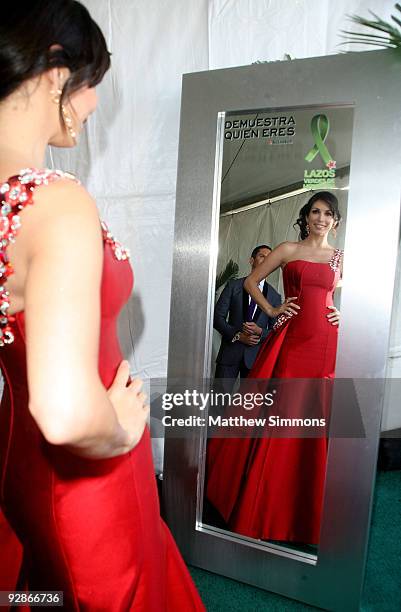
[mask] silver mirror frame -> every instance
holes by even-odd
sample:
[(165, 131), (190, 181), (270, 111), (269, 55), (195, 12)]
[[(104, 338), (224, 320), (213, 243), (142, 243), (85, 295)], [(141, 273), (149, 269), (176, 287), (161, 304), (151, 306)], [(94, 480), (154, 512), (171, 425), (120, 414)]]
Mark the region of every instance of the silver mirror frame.
[[(341, 300), (342, 319), (340, 329), (336, 374), (338, 378), (377, 378), (376, 393), (363, 396), (360, 406), (366, 433), (365, 439), (330, 439), (320, 544), (317, 558), (294, 551), (290, 553), (203, 527), (197, 521), (197, 499), (200, 461), (204, 451), (199, 434), (181, 440), (166, 430), (163, 494), (166, 519), (187, 562), (210, 571), (329, 610), (358, 611), (362, 590), (373, 495), (397, 254), (399, 240), (401, 175), (401, 60), (394, 51), (374, 51), (262, 64), (185, 75), (183, 81), (175, 227), (168, 369), (168, 379), (197, 379), (210, 376), (209, 358), (213, 316), (219, 206), (219, 170), (222, 140), (217, 133), (218, 114), (227, 111), (354, 104), (354, 120), (345, 248), (344, 279)], [(379, 282), (380, 299), (372, 293), (373, 281)]]

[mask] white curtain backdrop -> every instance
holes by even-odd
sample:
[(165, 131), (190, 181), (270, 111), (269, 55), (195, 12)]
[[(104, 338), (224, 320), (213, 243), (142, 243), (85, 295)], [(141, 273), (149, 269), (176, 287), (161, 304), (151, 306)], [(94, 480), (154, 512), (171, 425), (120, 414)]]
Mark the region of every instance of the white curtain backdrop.
[[(97, 112), (90, 120), (78, 148), (70, 151), (53, 149), (49, 155), (49, 165), (75, 173), (96, 198), (101, 215), (117, 238), (130, 248), (136, 280), (134, 292), (121, 318), (120, 333), (123, 348), (134, 373), (145, 378), (166, 376), (176, 173), (180, 104), (181, 76), (185, 73), (281, 59), (288, 53), (294, 58), (327, 55), (349, 49), (360, 50), (358, 45), (339, 47), (341, 29), (350, 29), (345, 15), (353, 13), (368, 16), (369, 8), (388, 20), (393, 9), (394, 0), (212, 0), (82, 0), (104, 32), (112, 55), (112, 69), (98, 89), (100, 101)], [(396, 344), (401, 345), (401, 334)]]

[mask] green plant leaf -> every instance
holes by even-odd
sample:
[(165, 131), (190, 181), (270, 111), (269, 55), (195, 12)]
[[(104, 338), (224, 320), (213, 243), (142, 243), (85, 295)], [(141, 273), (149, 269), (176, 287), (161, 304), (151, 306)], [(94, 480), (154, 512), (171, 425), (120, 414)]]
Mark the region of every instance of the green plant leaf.
[(360, 32), (356, 33), (354, 33), (351, 31), (342, 30), (346, 34), (350, 34), (356, 36), (372, 38), (379, 39), (383, 40), (388, 41), (388, 37), (386, 36), (381, 36), (374, 34)]
[(223, 271), (217, 275), (216, 280), (215, 291), (217, 292), (219, 288), (226, 284), (229, 280), (236, 279), (239, 271), (239, 267), (237, 263), (230, 259), (227, 264)]
[[(342, 30), (344, 41), (342, 44), (349, 43), (360, 43), (368, 45), (380, 46), (389, 48), (401, 48), (401, 29), (388, 22), (384, 21), (373, 11), (368, 11), (374, 19), (368, 19), (354, 14), (347, 16), (351, 21), (359, 25), (374, 31), (375, 32), (355, 32), (346, 30)], [(392, 20), (397, 26), (401, 26), (401, 20), (394, 15), (390, 15)], [(401, 13), (401, 3), (396, 3), (394, 8)]]

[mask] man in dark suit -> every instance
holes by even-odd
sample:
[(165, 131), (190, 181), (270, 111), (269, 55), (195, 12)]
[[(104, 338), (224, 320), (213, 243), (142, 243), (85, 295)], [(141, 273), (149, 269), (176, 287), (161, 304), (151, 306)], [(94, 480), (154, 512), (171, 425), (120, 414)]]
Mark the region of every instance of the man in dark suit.
[[(274, 319), (267, 316), (243, 288), (245, 277), (228, 282), (217, 301), (214, 312), (214, 327), (223, 336), (216, 360), (215, 379), (224, 379), (221, 383), (222, 390), (230, 393), (238, 375), (246, 377), (254, 362), (261, 345), (267, 336), (274, 323)], [(265, 261), (271, 252), (271, 248), (266, 245), (259, 245), (252, 251), (250, 262), (252, 270)], [(281, 295), (264, 280), (258, 285), (263, 294), (271, 305), (275, 307), (281, 304)]]

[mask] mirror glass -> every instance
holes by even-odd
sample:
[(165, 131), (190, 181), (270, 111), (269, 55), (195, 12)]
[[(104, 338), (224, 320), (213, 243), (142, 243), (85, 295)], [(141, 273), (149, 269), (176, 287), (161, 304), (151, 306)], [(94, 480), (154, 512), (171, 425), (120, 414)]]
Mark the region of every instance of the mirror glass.
[[(335, 317), (340, 309), (342, 252), (345, 237), (354, 107), (337, 105), (220, 113), (218, 123), (219, 151), (217, 189), (219, 212), (218, 247), (212, 339), (210, 353), (210, 375), (214, 393), (230, 394), (230, 401), (224, 400), (213, 413), (220, 418), (218, 430), (224, 430), (222, 419), (235, 413), (233, 394), (241, 394), (249, 381), (264, 379), (264, 385), (257, 389), (266, 391), (266, 379), (299, 379), (300, 385), (279, 392), (299, 396), (304, 379), (329, 380), (334, 379), (338, 328)], [(295, 550), (312, 559), (317, 556), (328, 444), (327, 432), (316, 437), (276, 436), (267, 433), (244, 438), (232, 428), (229, 437), (210, 432), (210, 407), (208, 431), (204, 434), (198, 497), (198, 529), (208, 530), (270, 548)], [(258, 305), (244, 288), (244, 279), (259, 266), (266, 266), (273, 249), (285, 241), (290, 243), (286, 256), (270, 273), (255, 284), (270, 306), (277, 308), (289, 297), (299, 306), (298, 313), (291, 315), (288, 311), (275, 316), (267, 316), (263, 303)], [(265, 405), (267, 415), (274, 416), (276, 407)], [(315, 390), (308, 395), (310, 401), (319, 403)]]

